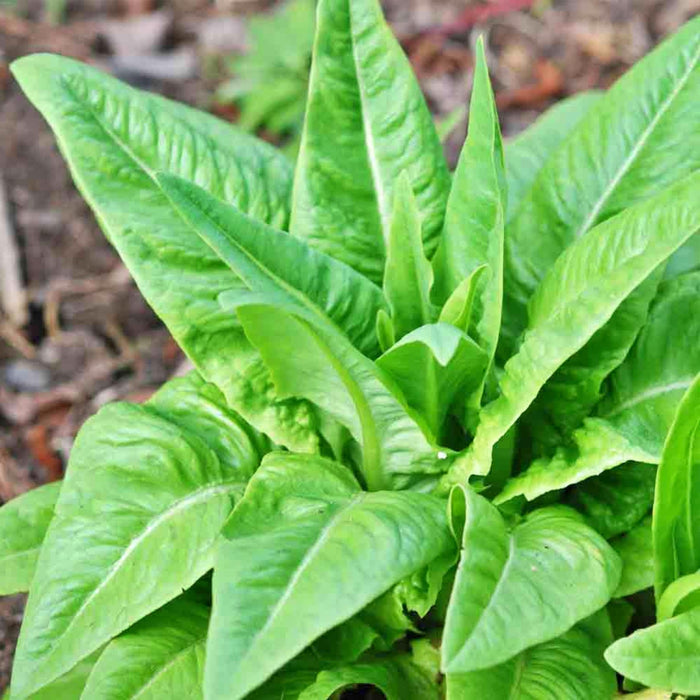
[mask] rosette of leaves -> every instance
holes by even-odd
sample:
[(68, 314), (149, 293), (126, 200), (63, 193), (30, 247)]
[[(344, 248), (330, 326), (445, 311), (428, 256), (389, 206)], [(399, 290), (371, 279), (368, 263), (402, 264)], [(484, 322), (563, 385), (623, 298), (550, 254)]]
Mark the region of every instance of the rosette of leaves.
[(0, 593), (30, 590), (12, 676), (13, 698), (178, 698), (323, 700), (352, 688), (376, 688), (391, 699), (612, 698), (623, 673), (625, 686), (700, 694), (699, 518), (700, 414), (700, 68), (700, 18), (669, 39), (604, 94), (589, 94), (562, 105), (504, 148), (482, 47), (478, 52), (468, 134), (456, 172), (450, 176), (427, 108), (405, 56), (386, 25), (376, 0), (321, 0), (301, 151), (295, 169), (276, 150), (211, 117), (132, 89), (86, 66), (57, 56), (35, 55), (14, 63), (14, 75), (52, 126), (77, 183), (142, 292), (197, 368), (189, 376), (170, 381), (144, 405), (110, 404), (87, 422), (76, 439), (64, 481), (28, 494), (0, 508)]

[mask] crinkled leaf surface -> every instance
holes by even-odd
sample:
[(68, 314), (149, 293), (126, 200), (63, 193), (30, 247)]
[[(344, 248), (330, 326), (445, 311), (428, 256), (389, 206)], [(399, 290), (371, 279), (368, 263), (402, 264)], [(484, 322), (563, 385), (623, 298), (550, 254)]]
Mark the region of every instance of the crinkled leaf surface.
[(458, 398), (464, 406), (465, 399), (478, 390), (482, 383), (487, 364), (487, 355), (472, 339), (450, 324), (438, 323), (421, 327), (405, 336), (386, 353), (377, 360), (379, 367), (386, 371), (399, 386), (410, 406), (424, 418), (433, 435), (439, 439), (447, 412)]
[(302, 451), (316, 451), (318, 440), (309, 406), (292, 402), (278, 403), (263, 365), (246, 340), (235, 318), (221, 309), (216, 299), (222, 291), (240, 286), (239, 280), (201, 239), (190, 231), (153, 178), (158, 170), (190, 180), (248, 214), (282, 228), (287, 223), (292, 176), (290, 163), (271, 147), (214, 118), (156, 96), (142, 93), (81, 63), (53, 55), (33, 55), (13, 63), (13, 71), (25, 92), (50, 123), (78, 186), (110, 240), (136, 280), (139, 289), (204, 376), (219, 386), (232, 406), (281, 444)]
[(438, 557), (454, 551), (454, 541), (447, 523), (444, 502), (432, 496), (410, 492), (362, 492), (347, 468), (332, 462), (308, 456), (277, 453), (268, 455), (247, 488), (246, 495), (227, 524), (217, 555), (214, 577), (214, 606), (207, 647), (205, 686), (208, 697), (242, 698), (320, 635), (350, 617), (397, 582)]
[(401, 488), (432, 482), (447, 468), (447, 452), (433, 445), (428, 433), (409, 412), (400, 391), (392, 387), (389, 376), (376, 364), (356, 350), (344, 336), (323, 322), (316, 324), (275, 307), (262, 305), (239, 306), (238, 314), (250, 340), (259, 351), (270, 368), (279, 394), (283, 396), (302, 396), (313, 402), (346, 427), (362, 448), (361, 469), (365, 483), (371, 491), (388, 487)]
[(681, 576), (696, 573), (700, 567), (700, 484), (698, 478), (700, 471), (700, 372), (681, 401), (667, 438), (657, 475), (654, 509), (653, 538), (656, 569), (655, 590), (658, 599), (668, 585)]
[(692, 21), (637, 64), (594, 105), (539, 173), (509, 226), (506, 242), (505, 270), (507, 291), (504, 312), (504, 341), (510, 348), (527, 321), (525, 310), (529, 298), (552, 264), (567, 246), (597, 224), (661, 191), (700, 166), (700, 115), (696, 107), (697, 92), (700, 87), (700, 18)]
[(603, 659), (604, 648), (613, 640), (606, 612), (599, 612), (570, 629), (561, 636), (525, 650), (511, 659), (494, 667), (464, 674), (448, 674), (446, 680), (447, 700), (483, 700), (488, 699), (533, 700), (608, 700), (613, 697), (616, 687), (615, 675)]
[(700, 334), (700, 273), (693, 272), (662, 283), (645, 325), (625, 362), (610, 376), (608, 393), (596, 410), (600, 417), (588, 418), (572, 436), (572, 444), (560, 447), (551, 458), (544, 457), (536, 460), (530, 467), (507, 484), (498, 501), (503, 502), (518, 495), (524, 495), (530, 500), (550, 491), (560, 489), (632, 460), (649, 463), (658, 463), (666, 436), (681, 397), (700, 369), (700, 345), (696, 342)]
[(317, 33), (313, 56), (306, 119), (295, 176), (291, 228), (293, 234), (307, 238), (312, 245), (347, 263), (376, 282), (382, 280), (386, 243), (389, 239), (394, 188), (401, 173), (406, 170), (423, 223), (422, 233), (428, 257), (434, 253), (441, 228), (450, 179), (440, 143), (421, 91), (405, 55), (385, 21), (378, 0), (321, 0), (317, 13)]
[(532, 299), (530, 324), (518, 353), (507, 362), (500, 383), (501, 395), (482, 410), (479, 425), (470, 449), (454, 463), (447, 478), (446, 483), (462, 482), (472, 474), (487, 474), (490, 468), (492, 448), (530, 405), (544, 384), (564, 362), (582, 347), (610, 318), (619, 306), (662, 262), (700, 228), (700, 173), (695, 173), (660, 194), (601, 224), (571, 245), (551, 269)]
[(314, 683), (299, 695), (299, 700), (326, 700), (343, 688), (359, 684), (371, 685), (381, 690), (387, 700), (404, 700), (411, 698), (426, 700), (438, 700), (439, 692), (437, 684), (411, 662), (410, 657), (398, 656), (385, 658), (371, 659), (364, 663), (322, 671)]
[(566, 502), (581, 512), (591, 526), (607, 539), (627, 532), (651, 511), (654, 499), (654, 490), (656, 475), (656, 466), (640, 463), (628, 463), (605, 472), (598, 476), (587, 479), (571, 489), (566, 497)]
[(378, 310), (386, 308), (381, 289), (346, 265), (310, 247), (303, 241), (247, 216), (193, 184), (173, 176), (159, 175), (157, 181), (194, 232), (206, 242), (251, 292), (270, 295), (285, 303), (316, 312), (319, 308), (346, 334), (361, 351), (369, 355), (378, 355), (378, 345), (375, 333), (375, 320)]
[(108, 644), (91, 673), (82, 696), (86, 700), (159, 700), (166, 698), (196, 700), (203, 698), (202, 686), (204, 667), (204, 654), (209, 614), (207, 607), (186, 595), (173, 601), (140, 621)]
[(605, 659), (618, 672), (628, 678), (654, 688), (692, 695), (700, 694), (700, 607), (644, 629), (638, 630), (628, 637), (619, 640), (606, 650)]
[(40, 486), (11, 500), (0, 508), (0, 595), (8, 595), (28, 591), (33, 577), (37, 559), (47, 529), (53, 517), (54, 509), (61, 487), (60, 481)]
[(560, 145), (569, 135), (581, 120), (603, 95), (599, 91), (586, 91), (562, 100), (551, 107), (530, 126), (515, 137), (505, 142), (505, 162), (508, 197), (507, 222), (515, 214), (522, 199), (530, 189), (539, 172)]
[(487, 270), (478, 280), (469, 332), (488, 354), (490, 362), (494, 356), (500, 327), (503, 290), (503, 254), (506, 199), (505, 168), (503, 158), (503, 149), (497, 112), (488, 74), (482, 40), (479, 45), (470, 110), (468, 133), (454, 177), (446, 209), (444, 230), (435, 260), (437, 294), (442, 302), (476, 269), (487, 264)]
[(611, 541), (611, 545), (619, 556), (622, 562), (622, 575), (619, 585), (615, 592), (615, 597), (623, 597), (651, 587), (654, 582), (654, 559), (652, 541), (651, 516), (648, 516), (627, 533)]
[[(145, 405), (113, 404), (104, 408), (84, 425), (74, 446), (53, 519), (41, 551), (18, 644), (13, 675), (13, 694), (22, 699), (70, 669), (74, 664), (191, 585), (213, 565), (215, 541), (237, 498), (243, 493), (256, 450), (249, 444), (250, 456), (236, 463), (218, 458), (230, 438), (226, 421), (209, 421), (211, 406), (204, 407), (205, 419), (197, 415), (189, 427), (186, 412), (199, 413), (194, 404), (171, 422), (157, 395)], [(203, 420), (209, 424), (209, 430), (201, 430)], [(232, 411), (228, 419), (237, 420)]]
[(619, 558), (601, 536), (586, 525), (579, 514), (561, 505), (535, 511), (510, 531), (498, 510), (489, 502), (469, 489), (455, 487), (450, 502), (455, 524), (462, 517), (466, 517), (462, 537), (462, 554), (449, 604), (442, 643), (442, 669), (449, 674), (481, 670), (504, 662), (529, 647), (558, 637), (580, 620), (590, 615), (608, 602), (619, 582), (621, 568)]

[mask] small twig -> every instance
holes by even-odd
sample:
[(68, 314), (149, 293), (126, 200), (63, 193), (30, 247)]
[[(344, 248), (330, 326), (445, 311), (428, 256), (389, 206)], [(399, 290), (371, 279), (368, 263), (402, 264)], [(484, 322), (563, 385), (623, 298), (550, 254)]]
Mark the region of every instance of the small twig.
[(34, 359), (36, 356), (36, 349), (16, 327), (0, 318), (0, 337), (23, 356), (27, 359)]
[(124, 286), (130, 282), (131, 278), (126, 267), (120, 266), (106, 276), (94, 277), (76, 280), (63, 278), (53, 280), (46, 291), (44, 303), (44, 323), (49, 337), (57, 337), (61, 332), (59, 316), (61, 299), (68, 296), (95, 294), (100, 291)]
[(28, 310), (26, 294), (22, 281), (20, 262), (20, 257), (10, 216), (9, 207), (2, 177), (0, 174), (0, 303), (10, 323), (17, 328), (24, 326), (28, 320)]

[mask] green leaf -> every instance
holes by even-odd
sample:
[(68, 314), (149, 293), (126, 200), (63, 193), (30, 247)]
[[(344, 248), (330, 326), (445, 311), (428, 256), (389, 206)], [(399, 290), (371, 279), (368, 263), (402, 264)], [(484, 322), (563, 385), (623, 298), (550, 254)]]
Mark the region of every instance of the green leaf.
[(481, 670), (504, 662), (529, 647), (555, 638), (608, 602), (619, 582), (621, 568), (619, 558), (602, 537), (583, 523), (582, 517), (572, 510), (559, 506), (536, 510), (510, 531), (498, 510), (486, 500), (469, 489), (456, 487), (451, 494), (450, 507), (454, 523), (466, 517), (462, 537), (462, 553), (448, 609), (442, 645), (442, 668), (448, 674)]
[(432, 496), (411, 492), (361, 492), (350, 471), (338, 464), (309, 456), (275, 453), (266, 457), (224, 530), (226, 540), (219, 546), (214, 576), (214, 605), (207, 648), (205, 695), (233, 700), (243, 697), (323, 633), (357, 613), (396, 582), (454, 550), (454, 541), (447, 524), (444, 502)]
[(532, 300), (530, 325), (518, 353), (507, 362), (500, 383), (501, 395), (482, 410), (474, 442), (465, 455), (454, 462), (446, 480), (446, 484), (465, 481), (471, 474), (486, 475), (490, 469), (492, 448), (530, 405), (544, 384), (565, 361), (580, 349), (611, 317), (622, 302), (672, 253), (700, 228), (700, 173), (696, 173), (669, 188), (661, 194), (638, 205), (601, 224), (571, 245), (550, 270)]
[(650, 687), (693, 695), (700, 693), (700, 607), (644, 629), (638, 630), (630, 636), (619, 640), (607, 649), (605, 656), (608, 663), (618, 672), (626, 677)]
[(603, 93), (596, 91), (586, 91), (562, 100), (550, 108), (523, 132), (505, 142), (505, 160), (508, 197), (507, 222), (511, 219), (516, 212), (520, 203), (532, 186), (539, 172), (582, 119), (600, 99)]
[(530, 409), (530, 413), (544, 415), (549, 423), (553, 425), (560, 435), (567, 436), (580, 425), (603, 396), (603, 383), (610, 373), (623, 363), (647, 318), (650, 304), (656, 294), (663, 267), (660, 267), (622, 302), (611, 318), (583, 347), (564, 363), (546, 383)]
[(436, 258), (436, 290), (440, 300), (446, 299), (472, 273), (483, 264), (489, 266), (487, 271), (478, 281), (469, 333), (487, 353), (490, 362), (494, 356), (500, 327), (503, 290), (503, 255), (506, 197), (505, 170), (501, 137), (495, 102), (489, 79), (482, 38), (479, 42), (470, 110), (468, 134), (454, 177), (446, 210), (444, 231)]
[(655, 582), (655, 593), (658, 601), (668, 585), (681, 576), (694, 573), (700, 569), (700, 548), (697, 544), (700, 533), (700, 494), (696, 480), (700, 464), (700, 372), (679, 405), (665, 444), (657, 475), (654, 509), (653, 536), (656, 573)]
[[(82, 660), (61, 677), (30, 696), (29, 700), (76, 700), (81, 697), (89, 677), (102, 652), (102, 648), (98, 651)], [(3, 699), (13, 697), (8, 694)]]
[(120, 700), (137, 697), (141, 700), (160, 700), (167, 697), (197, 700), (203, 697), (202, 689), (205, 643), (209, 614), (207, 607), (186, 596), (175, 600), (140, 621), (108, 644), (92, 671), (82, 696), (91, 700)]
[(672, 582), (664, 591), (657, 604), (657, 618), (659, 622), (669, 619), (679, 614), (696, 608), (700, 602), (700, 572), (696, 572), (681, 577)]
[(235, 318), (221, 309), (217, 300), (222, 291), (241, 286), (239, 280), (201, 239), (190, 231), (155, 181), (155, 172), (163, 171), (189, 180), (252, 216), (283, 229), (288, 220), (292, 174), (290, 164), (271, 147), (217, 119), (162, 98), (137, 91), (81, 63), (53, 55), (33, 55), (13, 63), (13, 71), (24, 90), (52, 126), (77, 185), (136, 281), (139, 289), (198, 369), (224, 392), (230, 404), (279, 443), (301, 451), (317, 451), (318, 438), (309, 405), (290, 402), (277, 403), (270, 381), (257, 354), (250, 348)]
[(691, 273), (663, 283), (653, 304), (646, 323), (625, 362), (610, 376), (608, 394), (596, 410), (600, 417), (584, 419), (582, 427), (573, 433), (571, 443), (558, 449), (552, 457), (538, 459), (527, 469), (509, 482), (497, 500), (501, 503), (520, 494), (531, 500), (545, 493), (571, 485), (629, 461), (658, 464), (667, 433), (682, 395), (700, 369), (700, 347), (694, 340), (700, 336), (700, 273)]
[(541, 170), (521, 203), (508, 231), (505, 262), (506, 292), (504, 315), (505, 343), (511, 346), (527, 321), (525, 310), (529, 297), (565, 248), (599, 223), (659, 193), (672, 184), (700, 167), (700, 115), (694, 105), (700, 84), (700, 18), (686, 24), (679, 32), (634, 66), (595, 104)]
[(448, 674), (446, 679), (447, 691), (447, 700), (482, 700), (486, 699), (531, 700), (595, 699), (606, 700), (613, 697), (616, 689), (615, 675), (603, 660), (603, 650), (613, 640), (606, 612), (599, 612), (575, 626), (559, 637), (527, 649), (511, 659), (494, 667), (463, 674)]
[(577, 485), (571, 490), (566, 498), (567, 503), (583, 514), (588, 524), (608, 539), (629, 531), (652, 509), (656, 474), (656, 466), (639, 463), (628, 463), (605, 472), (599, 476), (588, 479)]
[(486, 353), (470, 338), (453, 326), (445, 323), (437, 323), (419, 328), (405, 336), (377, 361), (378, 366), (389, 374), (401, 389), (410, 407), (419, 413), (425, 420), (432, 433), (439, 439), (442, 433), (442, 427), (448, 411), (455, 401), (472, 395), (482, 384), (487, 362)]
[(654, 582), (654, 558), (652, 542), (651, 515), (642, 521), (626, 534), (611, 541), (611, 545), (619, 556), (622, 562), (622, 575), (619, 585), (615, 592), (615, 597), (624, 597), (651, 587)]
[(378, 0), (321, 0), (317, 12), (317, 27), (305, 124), (295, 177), (291, 227), (292, 233), (308, 239), (312, 245), (347, 263), (376, 282), (382, 280), (386, 244), (389, 239), (394, 189), (400, 173), (406, 170), (422, 220), (422, 233), (428, 258), (434, 253), (441, 228), (450, 179), (440, 143), (430, 114), (406, 57), (383, 18)]
[(157, 175), (158, 183), (196, 235), (202, 238), (251, 292), (272, 296), (284, 303), (307, 310), (322, 317), (328, 316), (361, 351), (371, 356), (378, 354), (375, 320), (377, 314), (385, 305), (381, 289), (349, 267), (308, 246), (304, 241), (272, 228), (247, 216), (193, 184), (168, 175)]
[(474, 269), (455, 289), (442, 307), (439, 317), (439, 322), (450, 323), (465, 333), (469, 333), (474, 305), (474, 301), (481, 277), (488, 272), (488, 265), (484, 264)]
[(10, 595), (15, 593), (28, 591), (34, 574), (37, 559), (48, 527), (53, 517), (54, 508), (61, 486), (61, 482), (53, 482), (36, 488), (8, 502), (0, 508), (0, 595)]
[(344, 336), (323, 323), (315, 324), (272, 306), (252, 304), (238, 307), (237, 311), (249, 339), (260, 352), (270, 368), (279, 396), (301, 396), (310, 400), (347, 428), (362, 448), (361, 473), (369, 490), (380, 490), (386, 487), (401, 488), (431, 483), (447, 468), (447, 452), (436, 447), (429, 441), (425, 431), (408, 411), (400, 391), (393, 389), (389, 377), (373, 362), (356, 350)]
[[(74, 445), (56, 509), (40, 555), (17, 648), (13, 677), (13, 693), (20, 700), (60, 676), (80, 660), (140, 619), (181, 593), (213, 565), (215, 540), (236, 499), (242, 494), (256, 453), (249, 442), (250, 456), (223, 461), (219, 457), (231, 438), (226, 427), (237, 420), (234, 413), (213, 420), (214, 410), (206, 384), (203, 388), (203, 417), (188, 418), (188, 413), (198, 414), (194, 401), (171, 421), (159, 398), (165, 396), (165, 407), (176, 392), (157, 395), (147, 405), (111, 404), (85, 423)], [(175, 388), (182, 391), (182, 379)]]
[(437, 684), (412, 662), (408, 656), (396, 656), (384, 658), (369, 659), (365, 662), (343, 667), (322, 671), (313, 685), (308, 688), (299, 695), (299, 700), (326, 700), (334, 695), (339, 690), (359, 684), (370, 685), (381, 690), (387, 700), (404, 700), (411, 698), (426, 700), (439, 700), (439, 693)]
[(408, 177), (404, 171), (399, 178), (394, 195), (394, 206), (387, 249), (386, 269), (384, 279), (384, 292), (391, 311), (395, 338), (399, 339), (411, 331), (433, 321), (433, 313), (430, 294), (433, 279), (432, 268), (423, 251), (420, 216)]

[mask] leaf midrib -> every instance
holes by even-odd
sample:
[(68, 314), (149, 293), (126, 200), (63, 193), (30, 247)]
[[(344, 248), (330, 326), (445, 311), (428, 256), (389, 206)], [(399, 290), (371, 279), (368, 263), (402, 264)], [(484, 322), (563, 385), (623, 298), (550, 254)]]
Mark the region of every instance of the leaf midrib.
[(662, 395), (676, 391), (688, 389), (693, 381), (694, 377), (679, 380), (670, 383), (653, 386), (635, 394), (608, 412), (601, 414), (601, 417), (608, 419), (612, 418), (639, 404)]
[[(297, 583), (312, 563), (319, 551), (327, 541), (338, 522), (351, 510), (362, 504), (369, 495), (365, 492), (360, 492), (353, 495), (346, 504), (337, 511), (322, 528), (314, 544), (308, 549), (290, 577), (283, 593), (279, 598), (270, 612), (265, 623), (253, 636), (248, 642), (246, 657), (250, 656), (255, 651), (255, 647), (263, 636), (274, 623), (277, 617), (293, 593)], [(245, 665), (242, 659), (239, 663), (239, 669)]]
[(43, 659), (44, 664), (61, 649), (60, 642), (70, 631), (82, 614), (96, 597), (119, 571), (123, 562), (127, 561), (131, 554), (150, 534), (158, 529), (163, 523), (192, 505), (196, 505), (210, 496), (232, 492), (237, 488), (241, 488), (246, 484), (237, 480), (229, 480), (209, 485), (190, 493), (185, 497), (173, 502), (169, 507), (150, 520), (147, 526), (142, 529), (137, 536), (132, 538), (120, 556), (110, 567), (101, 582), (95, 587), (73, 615), (69, 623), (61, 633), (54, 638), (54, 645), (51, 652)]
[(652, 134), (658, 124), (688, 81), (700, 57), (700, 48), (697, 48), (685, 71), (674, 88), (664, 101), (633, 147), (628, 156), (618, 169), (606, 188), (599, 197), (584, 221), (575, 232), (573, 238), (578, 238), (586, 232), (594, 223), (598, 215), (609, 199), (617, 186), (628, 171)]

